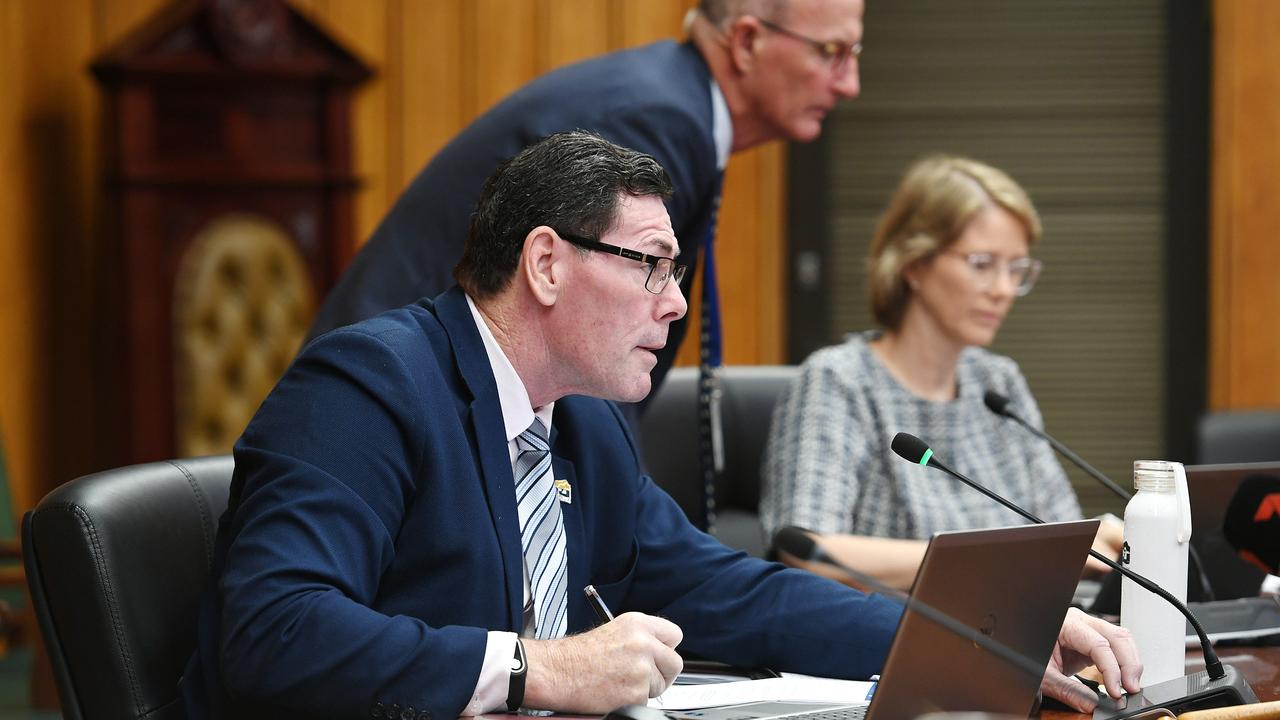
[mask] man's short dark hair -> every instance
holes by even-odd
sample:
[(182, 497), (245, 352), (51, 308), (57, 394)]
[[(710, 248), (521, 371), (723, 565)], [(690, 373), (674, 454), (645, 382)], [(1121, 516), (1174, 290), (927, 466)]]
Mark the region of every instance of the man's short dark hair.
[(599, 239), (615, 224), (621, 195), (671, 197), (672, 185), (663, 167), (651, 156), (610, 143), (597, 135), (583, 131), (568, 131), (554, 134), (530, 146), (498, 167), (485, 183), (472, 219), (462, 258), (453, 273), (459, 285), (474, 298), (484, 298), (503, 290), (509, 283), (518, 264), (526, 236), (533, 228), (544, 225), (559, 232)]

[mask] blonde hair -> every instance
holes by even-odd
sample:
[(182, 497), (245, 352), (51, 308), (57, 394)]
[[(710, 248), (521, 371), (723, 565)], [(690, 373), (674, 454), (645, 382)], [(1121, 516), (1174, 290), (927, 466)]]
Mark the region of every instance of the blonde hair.
[(911, 293), (904, 276), (905, 269), (912, 263), (935, 254), (954, 243), (977, 214), (989, 205), (999, 206), (1019, 220), (1026, 230), (1029, 244), (1034, 245), (1041, 233), (1040, 218), (1025, 191), (1007, 174), (991, 166), (963, 157), (936, 155), (919, 160), (907, 170), (880, 220), (873, 238), (868, 263), (871, 312), (884, 328), (898, 330)]

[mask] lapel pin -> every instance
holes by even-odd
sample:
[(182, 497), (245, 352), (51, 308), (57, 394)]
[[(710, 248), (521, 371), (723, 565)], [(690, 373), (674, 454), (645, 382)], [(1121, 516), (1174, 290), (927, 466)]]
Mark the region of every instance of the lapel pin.
[(572, 500), (572, 489), (568, 480), (564, 479), (555, 479), (554, 486), (557, 492), (559, 501), (566, 504), (571, 504)]

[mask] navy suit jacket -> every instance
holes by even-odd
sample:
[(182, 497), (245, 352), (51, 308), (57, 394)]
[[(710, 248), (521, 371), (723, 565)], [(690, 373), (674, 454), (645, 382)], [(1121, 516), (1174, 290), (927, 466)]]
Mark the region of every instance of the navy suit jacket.
[[(220, 524), (213, 581), (201, 609), (197, 649), (183, 681), (189, 717), (368, 717), (374, 708), (442, 719), (455, 717), (469, 701), (479, 675), (489, 629), (518, 631), (522, 624), (523, 564), (511, 464), (493, 373), (463, 293), (458, 289), (326, 335), (306, 347), (261, 408), (236, 446), (231, 505)], [(663, 615), (683, 628), (682, 650), (721, 661), (861, 678), (879, 671), (902, 608), (896, 601), (859, 593), (834, 582), (730, 550), (690, 525), (675, 502), (642, 473), (630, 436), (616, 405), (572, 395), (557, 402), (551, 434), (554, 473), (572, 486), (572, 503), (562, 505), (568, 550), (568, 631), (581, 633), (597, 623), (579, 589), (593, 583), (611, 609)]]
[[(614, 143), (653, 155), (673, 180), (674, 193), (667, 205), (682, 250), (681, 261), (691, 265), (684, 289), (688, 294), (719, 183), (713, 135), (709, 68), (693, 45), (665, 41), (594, 58), (555, 70), (528, 83), (474, 121), (439, 152), (404, 191), (324, 302), (310, 331), (310, 337), (443, 292), (453, 285), (452, 271), (461, 255), (473, 211), (483, 184), (500, 163), (535, 142), (555, 132), (579, 129), (594, 131)], [(674, 324), (651, 377), (657, 388), (671, 365), (686, 327), (683, 319)]]

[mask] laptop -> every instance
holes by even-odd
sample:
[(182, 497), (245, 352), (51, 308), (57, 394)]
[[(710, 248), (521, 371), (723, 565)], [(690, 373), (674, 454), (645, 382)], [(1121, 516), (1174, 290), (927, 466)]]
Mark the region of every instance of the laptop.
[[(775, 718), (896, 720), (939, 711), (981, 711), (1026, 717), (1033, 709), (1039, 686), (1099, 523), (1096, 519), (1079, 521), (937, 534), (931, 539), (911, 592), (912, 600), (939, 611), (966, 627), (975, 628), (1023, 659), (1022, 664), (1002, 658), (970, 639), (959, 636), (915, 610), (908, 609), (900, 620), (876, 691), (869, 703), (835, 705), (797, 702), (761, 702), (685, 711), (666, 711), (667, 717), (679, 720), (757, 720)], [(1039, 668), (1039, 674), (1031, 674), (1029, 667)]]
[(1250, 475), (1280, 475), (1280, 462), (1261, 462), (1186, 466), (1186, 472), (1192, 515), (1192, 541), (1204, 562), (1204, 569), (1217, 600), (1256, 597), (1265, 574), (1258, 568), (1241, 559), (1222, 534), (1222, 526), (1227, 508), (1241, 481)]

